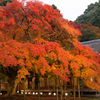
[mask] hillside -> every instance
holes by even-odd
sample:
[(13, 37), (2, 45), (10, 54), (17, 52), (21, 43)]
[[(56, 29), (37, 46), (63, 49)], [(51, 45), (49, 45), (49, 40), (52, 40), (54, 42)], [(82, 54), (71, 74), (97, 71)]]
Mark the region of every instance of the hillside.
[(84, 12), (84, 14), (80, 15), (76, 20), (77, 22), (81, 24), (86, 23), (91, 23), (92, 25), (100, 27), (100, 4), (100, 0), (99, 1), (98, 3), (97, 1), (94, 5), (93, 3), (88, 6), (88, 7)]

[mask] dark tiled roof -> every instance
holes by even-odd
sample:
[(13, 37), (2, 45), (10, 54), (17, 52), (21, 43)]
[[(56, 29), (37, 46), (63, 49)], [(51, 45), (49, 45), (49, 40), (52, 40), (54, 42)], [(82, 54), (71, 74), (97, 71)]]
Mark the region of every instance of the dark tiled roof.
[(83, 46), (87, 45), (91, 48), (93, 48), (93, 51), (98, 51), (100, 54), (100, 39), (96, 39), (98, 40), (93, 40), (89, 41), (81, 42)]

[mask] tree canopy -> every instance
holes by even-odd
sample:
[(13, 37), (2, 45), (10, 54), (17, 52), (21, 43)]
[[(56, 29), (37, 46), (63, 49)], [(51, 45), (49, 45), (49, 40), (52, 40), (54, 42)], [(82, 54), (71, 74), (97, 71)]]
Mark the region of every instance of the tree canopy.
[[(11, 68), (14, 69), (15, 67), (15, 72), (17, 73), (14, 77), (19, 79), (20, 80), (26, 77), (26, 75), (30, 75), (30, 70), (34, 73), (41, 74), (39, 75), (44, 76), (46, 74), (53, 74), (53, 76), (57, 76), (64, 80), (65, 81), (70, 81), (68, 77), (69, 74), (72, 73), (77, 77), (78, 77), (85, 80), (86, 79), (90, 80), (90, 79), (93, 75), (93, 73), (96, 73), (95, 77), (100, 74), (98, 72), (100, 65), (99, 66), (100, 60), (99, 61), (95, 58), (100, 56), (96, 53), (92, 52), (92, 50), (88, 47), (84, 47), (78, 42), (78, 38), (81, 33), (77, 28), (75, 29), (73, 25), (71, 25), (69, 21), (64, 19), (58, 10), (53, 9), (53, 7), (49, 5), (41, 3), (42, 2), (36, 1), (32, 2), (32, 1), (26, 3), (26, 5), (16, 0), (15, 0), (11, 3), (7, 3), (7, 5), (5, 6), (1, 6), (0, 9), (0, 61), (0, 69), (1, 67), (0, 73), (3, 73), (3, 69), (7, 69), (12, 72)], [(17, 71), (16, 69), (17, 66)], [(98, 90), (100, 89), (99, 87)]]
[[(33, 40), (33, 38), (35, 38), (39, 36), (47, 40), (51, 41), (55, 41), (66, 47), (71, 48), (69, 47), (75, 45), (76, 42), (79, 35), (81, 35), (80, 31), (76, 30), (72, 27), (70, 25), (68, 21), (62, 18), (62, 16), (59, 12), (58, 10), (54, 10), (52, 6), (38, 2), (38, 1), (31, 2), (27, 2), (26, 6), (25, 7), (22, 3), (15, 0), (14, 1), (14, 2), (6, 4), (8, 5), (4, 7), (4, 9), (1, 8), (0, 10), (1, 12), (0, 17), (1, 15), (1, 19), (0, 23), (2, 24), (0, 27), (1, 31), (2, 30), (3, 34), (6, 34), (6, 37), (3, 38), (6, 40), (13, 39), (18, 41), (27, 42), (32, 42)], [(3, 28), (3, 30), (1, 29)], [(9, 35), (10, 33), (10, 37)]]

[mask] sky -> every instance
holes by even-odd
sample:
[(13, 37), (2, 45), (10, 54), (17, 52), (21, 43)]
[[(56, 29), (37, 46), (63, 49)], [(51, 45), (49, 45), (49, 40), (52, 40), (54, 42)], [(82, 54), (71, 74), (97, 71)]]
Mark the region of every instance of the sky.
[(41, 1), (46, 4), (52, 5), (53, 4), (60, 10), (62, 14), (64, 19), (68, 19), (69, 21), (73, 21), (79, 16), (84, 13), (85, 9), (87, 9), (88, 5), (91, 5), (89, 4), (97, 2), (100, 0), (38, 0)]

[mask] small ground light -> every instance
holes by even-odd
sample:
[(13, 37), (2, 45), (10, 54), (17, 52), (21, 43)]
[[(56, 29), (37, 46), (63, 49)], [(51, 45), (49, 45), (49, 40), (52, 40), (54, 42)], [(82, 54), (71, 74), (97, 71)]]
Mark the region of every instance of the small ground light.
[(55, 96), (56, 94), (57, 93), (52, 94)]
[(92, 83), (93, 82), (93, 78), (91, 78)]
[(36, 95), (38, 95), (38, 92), (36, 92)]
[(28, 94), (31, 94), (29, 91)]
[(65, 93), (66, 97), (68, 94), (69, 93)]
[(33, 95), (35, 95), (35, 92), (33, 92)]
[(49, 95), (51, 95), (51, 92), (49, 92)]
[(1, 96), (3, 94), (1, 93), (0, 93)]
[(19, 93), (19, 91), (16, 92)]
[(23, 92), (20, 93), (23, 94)]
[(40, 92), (41, 95), (44, 95), (42, 94), (44, 93)]

